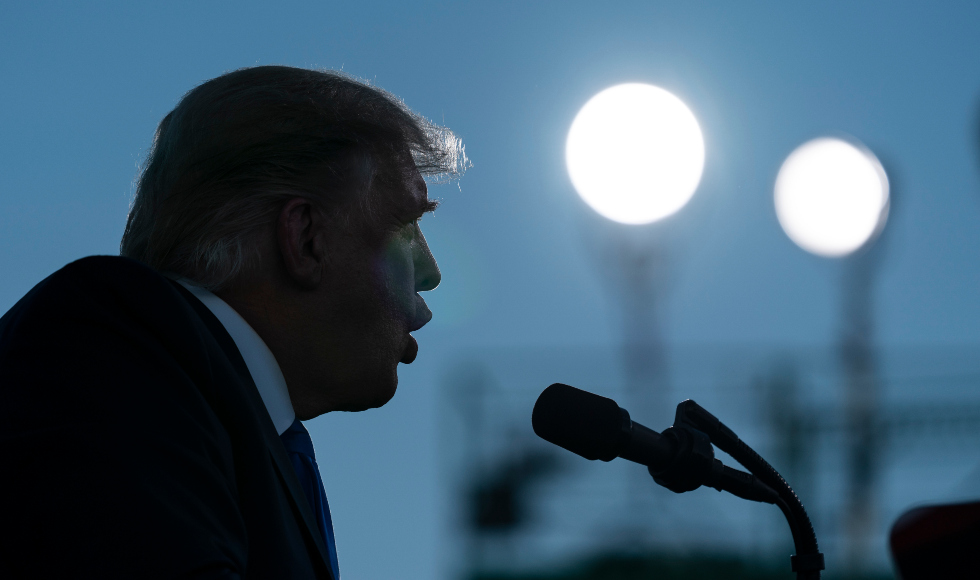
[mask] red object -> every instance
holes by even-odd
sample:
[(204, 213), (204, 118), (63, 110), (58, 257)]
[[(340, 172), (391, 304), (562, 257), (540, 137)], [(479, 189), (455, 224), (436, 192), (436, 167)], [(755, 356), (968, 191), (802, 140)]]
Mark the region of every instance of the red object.
[(926, 506), (912, 509), (903, 514), (893, 525), (890, 536), (891, 552), (900, 576), (902, 580), (980, 578), (980, 501), (967, 503)]

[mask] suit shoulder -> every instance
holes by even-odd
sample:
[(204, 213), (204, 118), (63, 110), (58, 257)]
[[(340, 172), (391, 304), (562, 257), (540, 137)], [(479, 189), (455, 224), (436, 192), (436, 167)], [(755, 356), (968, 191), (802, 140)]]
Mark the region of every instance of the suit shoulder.
[(126, 296), (142, 295), (146, 293), (177, 296), (169, 280), (151, 268), (135, 260), (118, 256), (91, 256), (69, 263), (40, 282), (19, 301), (15, 308), (23, 303), (45, 302), (53, 300), (59, 303), (84, 300), (105, 296), (115, 299)]
[(142, 409), (141, 414), (152, 415), (150, 400), (158, 394), (162, 400), (179, 392), (190, 406), (198, 405), (194, 398), (211, 396), (213, 354), (220, 352), (209, 341), (206, 329), (191, 305), (168, 279), (140, 263), (123, 258), (95, 257), (73, 262), (39, 283), (0, 319), (0, 434), (29, 429), (18, 415), (57, 416), (62, 424), (70, 424), (81, 416), (106, 418), (108, 410)]
[(47, 326), (61, 327), (70, 319), (88, 318), (106, 320), (119, 317), (140, 319), (153, 325), (154, 319), (165, 324), (169, 320), (183, 316), (193, 316), (190, 307), (169, 280), (151, 268), (135, 260), (117, 256), (91, 256), (70, 263), (41, 281), (14, 305), (0, 320), (0, 350), (12, 334), (23, 336), (24, 331), (31, 334)]
[(168, 280), (159, 273), (143, 263), (132, 259), (119, 256), (98, 255), (82, 258), (68, 264), (44, 280), (41, 284), (50, 283), (54, 284), (71, 281), (84, 281), (92, 284), (96, 287), (102, 288), (113, 285), (131, 285), (138, 284), (150, 286), (169, 286)]

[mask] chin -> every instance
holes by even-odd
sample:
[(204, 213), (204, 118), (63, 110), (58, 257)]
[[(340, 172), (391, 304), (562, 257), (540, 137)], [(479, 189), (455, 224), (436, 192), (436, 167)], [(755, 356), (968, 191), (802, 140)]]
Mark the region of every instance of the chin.
[(396, 392), (397, 388), (397, 384), (392, 387), (375, 401), (369, 408), (378, 408), (383, 406), (389, 402), (394, 396)]
[(398, 378), (396, 374), (392, 380), (380, 380), (372, 381), (370, 387), (359, 390), (356, 400), (349, 401), (341, 410), (352, 412), (358, 412), (381, 407), (388, 403), (394, 396), (397, 389)]
[(383, 384), (379, 384), (377, 389), (373, 390), (377, 397), (371, 406), (371, 408), (378, 408), (388, 403), (394, 396), (397, 390), (398, 380), (397, 370), (396, 369), (391, 372), (390, 379)]

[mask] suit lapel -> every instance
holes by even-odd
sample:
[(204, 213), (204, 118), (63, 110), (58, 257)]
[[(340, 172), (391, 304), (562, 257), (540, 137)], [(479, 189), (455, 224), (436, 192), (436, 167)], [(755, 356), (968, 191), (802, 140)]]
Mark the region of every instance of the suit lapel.
[(312, 540), (317, 549), (322, 570), (328, 578), (333, 579), (328, 552), (316, 522), (316, 517), (302, 489), (301, 484), (256, 387), (246, 364), (233, 340), (220, 322), (203, 303), (177, 282), (170, 280), (192, 306), (227, 356), (245, 385), (244, 394), (253, 408), (263, 410), (258, 414), (263, 438), (269, 451), (271, 460), (279, 476), (279, 480), (291, 502), (305, 532)]
[(312, 538), (316, 546), (328, 577), (334, 580), (327, 550), (308, 499), (303, 492), (294, 468), (289, 460), (284, 449), (280, 443), (278, 452), (270, 446), (270, 454), (280, 476), (280, 481), (289, 492), (294, 508), (298, 510), (307, 532)]

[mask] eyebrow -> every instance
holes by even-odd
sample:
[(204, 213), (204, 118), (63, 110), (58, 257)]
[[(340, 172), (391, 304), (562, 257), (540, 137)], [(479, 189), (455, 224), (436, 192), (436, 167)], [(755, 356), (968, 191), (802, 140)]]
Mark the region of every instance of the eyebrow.
[(402, 223), (408, 223), (420, 219), (424, 214), (432, 212), (438, 207), (440, 201), (427, 199), (421, 200), (415, 200), (407, 201), (395, 208), (392, 215), (398, 221)]
[(434, 212), (436, 208), (440, 205), (440, 201), (436, 200), (431, 200), (427, 198), (424, 202), (419, 208), (420, 209), (419, 216), (429, 213)]

